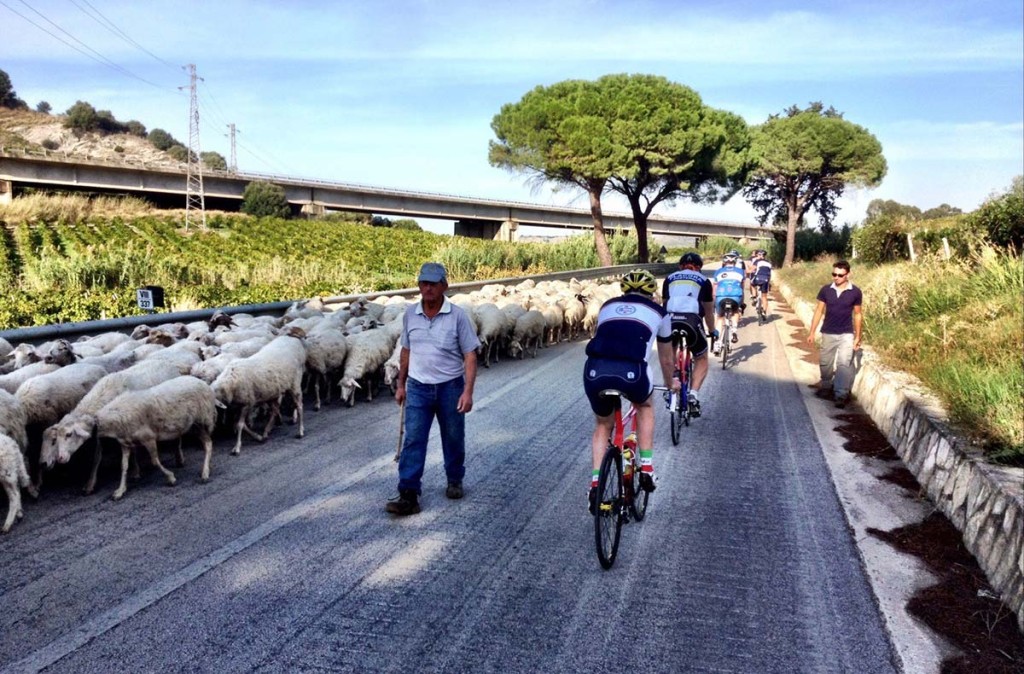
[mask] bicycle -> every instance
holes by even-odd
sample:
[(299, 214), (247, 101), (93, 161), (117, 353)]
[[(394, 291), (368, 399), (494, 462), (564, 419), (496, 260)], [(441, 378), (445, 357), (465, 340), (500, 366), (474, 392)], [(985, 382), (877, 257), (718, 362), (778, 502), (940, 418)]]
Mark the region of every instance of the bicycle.
[(764, 325), (767, 321), (767, 315), (762, 303), (762, 298), (765, 294), (759, 284), (756, 288), (755, 294), (752, 300), (755, 304), (758, 318), (758, 325)]
[(671, 436), (674, 445), (678, 445), (682, 425), (689, 426), (692, 416), (692, 411), (689, 401), (690, 386), (693, 376), (693, 359), (688, 347), (688, 341), (682, 329), (673, 329), (673, 343), (678, 345), (676, 351), (675, 372), (681, 383), (680, 391), (676, 394), (669, 392), (670, 398), (669, 412)]
[(740, 307), (735, 300), (727, 298), (722, 300), (723, 316), (723, 328), (721, 334), (718, 339), (720, 340), (720, 347), (719, 354), (721, 358), (722, 370), (726, 369), (729, 356), (731, 354), (732, 332), (731, 320), (734, 314)]
[[(609, 569), (614, 563), (619, 545), (622, 526), (631, 520), (642, 521), (646, 514), (650, 493), (640, 487), (640, 460), (637, 448), (637, 426), (635, 406), (630, 405), (627, 413), (622, 411), (624, 396), (620, 391), (609, 389), (601, 392), (601, 396), (615, 396), (617, 400), (614, 413), (614, 424), (608, 447), (602, 459), (599, 471), (596, 507), (594, 511), (595, 543), (599, 562), (604, 569)], [(655, 386), (659, 390), (667, 390), (661, 386)]]

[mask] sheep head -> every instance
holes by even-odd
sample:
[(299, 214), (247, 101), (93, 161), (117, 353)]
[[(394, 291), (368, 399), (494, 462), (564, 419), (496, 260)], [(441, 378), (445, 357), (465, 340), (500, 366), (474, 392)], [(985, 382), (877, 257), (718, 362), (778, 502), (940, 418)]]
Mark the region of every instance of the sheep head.
[(77, 362), (78, 358), (74, 352), (71, 343), (64, 339), (59, 339), (53, 345), (43, 359), (47, 363), (56, 364), (63, 366)]
[(350, 377), (346, 377), (341, 380), (339, 385), (341, 390), (341, 399), (351, 406), (354, 404), (355, 391), (362, 388), (361, 387), (356, 380)]
[(91, 415), (82, 415), (69, 420), (64, 420), (46, 429), (43, 433), (40, 457), (40, 463), (51, 469), (55, 463), (66, 464), (74, 453), (91, 437), (95, 426), (95, 417)]

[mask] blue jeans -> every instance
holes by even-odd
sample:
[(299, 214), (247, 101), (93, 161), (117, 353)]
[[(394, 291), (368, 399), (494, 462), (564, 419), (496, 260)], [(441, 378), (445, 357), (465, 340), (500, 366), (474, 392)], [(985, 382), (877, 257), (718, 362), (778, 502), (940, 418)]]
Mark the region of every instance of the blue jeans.
[(459, 398), (464, 391), (465, 379), (461, 376), (439, 384), (425, 384), (409, 377), (406, 384), (405, 435), (399, 463), (399, 490), (414, 490), (418, 495), (421, 491), (421, 480), (425, 466), (427, 443), (434, 417), (438, 418), (447, 482), (462, 482), (465, 471), (465, 415), (456, 411)]
[(848, 396), (851, 390), (855, 373), (853, 362), (854, 352), (853, 345), (854, 337), (852, 333), (842, 334), (822, 334), (822, 339), (820, 351), (820, 370), (822, 387), (831, 383), (835, 396)]

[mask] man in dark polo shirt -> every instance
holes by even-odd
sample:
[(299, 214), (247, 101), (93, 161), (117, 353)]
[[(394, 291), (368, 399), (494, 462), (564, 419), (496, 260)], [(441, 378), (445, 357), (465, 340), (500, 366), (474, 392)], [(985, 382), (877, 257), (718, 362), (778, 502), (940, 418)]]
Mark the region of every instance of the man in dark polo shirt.
[(822, 336), (820, 352), (820, 367), (821, 379), (816, 395), (826, 399), (833, 398), (837, 408), (843, 408), (848, 404), (854, 376), (853, 357), (861, 345), (862, 325), (862, 292), (849, 280), (850, 266), (846, 260), (840, 260), (833, 265), (831, 285), (823, 286), (819, 292), (807, 342), (813, 346), (815, 333), (820, 323)]
[(403, 317), (399, 371), (395, 399), (406, 407), (404, 442), (400, 452), (398, 496), (386, 502), (385, 511), (402, 517), (420, 512), (421, 479), (424, 471), (428, 438), (434, 418), (438, 420), (447, 482), (446, 496), (451, 499), (462, 499), (465, 452), (465, 434), (464, 417), (472, 408), (477, 365), (475, 352), (480, 344), (471, 320), (463, 310), (449, 301), (444, 294), (448, 287), (446, 270), (442, 264), (429, 262), (422, 265), (418, 278), (421, 301), (408, 307)]

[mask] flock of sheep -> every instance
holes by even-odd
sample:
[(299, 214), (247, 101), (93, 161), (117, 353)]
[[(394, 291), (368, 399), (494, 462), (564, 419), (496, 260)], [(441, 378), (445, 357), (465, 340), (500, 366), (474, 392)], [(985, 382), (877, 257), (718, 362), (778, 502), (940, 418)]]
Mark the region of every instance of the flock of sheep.
[[(157, 442), (177, 441), (176, 466), (183, 465), (182, 436), (195, 432), (204, 451), (201, 481), (210, 478), (213, 431), (220, 425), (235, 431), (234, 455), (240, 454), (243, 432), (262, 442), (289, 413), (303, 437), (303, 393), (311, 389), (316, 411), (336, 388), (343, 403), (352, 406), (359, 390), (370, 400), (382, 383), (393, 388), (398, 371), (402, 317), (409, 300), (394, 295), (371, 301), (364, 298), (330, 309), (319, 298), (295, 303), (280, 317), (216, 313), (207, 321), (138, 327), (130, 334), (107, 332), (72, 342), (62, 339), (40, 345), (0, 343), (0, 480), (8, 499), (8, 513), (1, 529), (5, 534), (22, 514), (21, 489), (37, 499), (45, 470), (67, 462), (86, 443), (94, 439), (92, 468), (83, 492), (93, 493), (102, 457), (102, 438), (121, 448), (121, 477), (113, 499), (124, 497), (129, 471), (137, 477), (139, 469), (134, 449), (144, 447), (153, 466), (175, 485), (175, 474), (161, 463)], [(479, 362), (486, 368), (503, 356), (519, 358), (549, 344), (592, 333), (600, 304), (619, 293), (618, 285), (591, 281), (527, 281), (511, 286), (495, 284), (448, 298), (473, 318), (480, 341)]]

